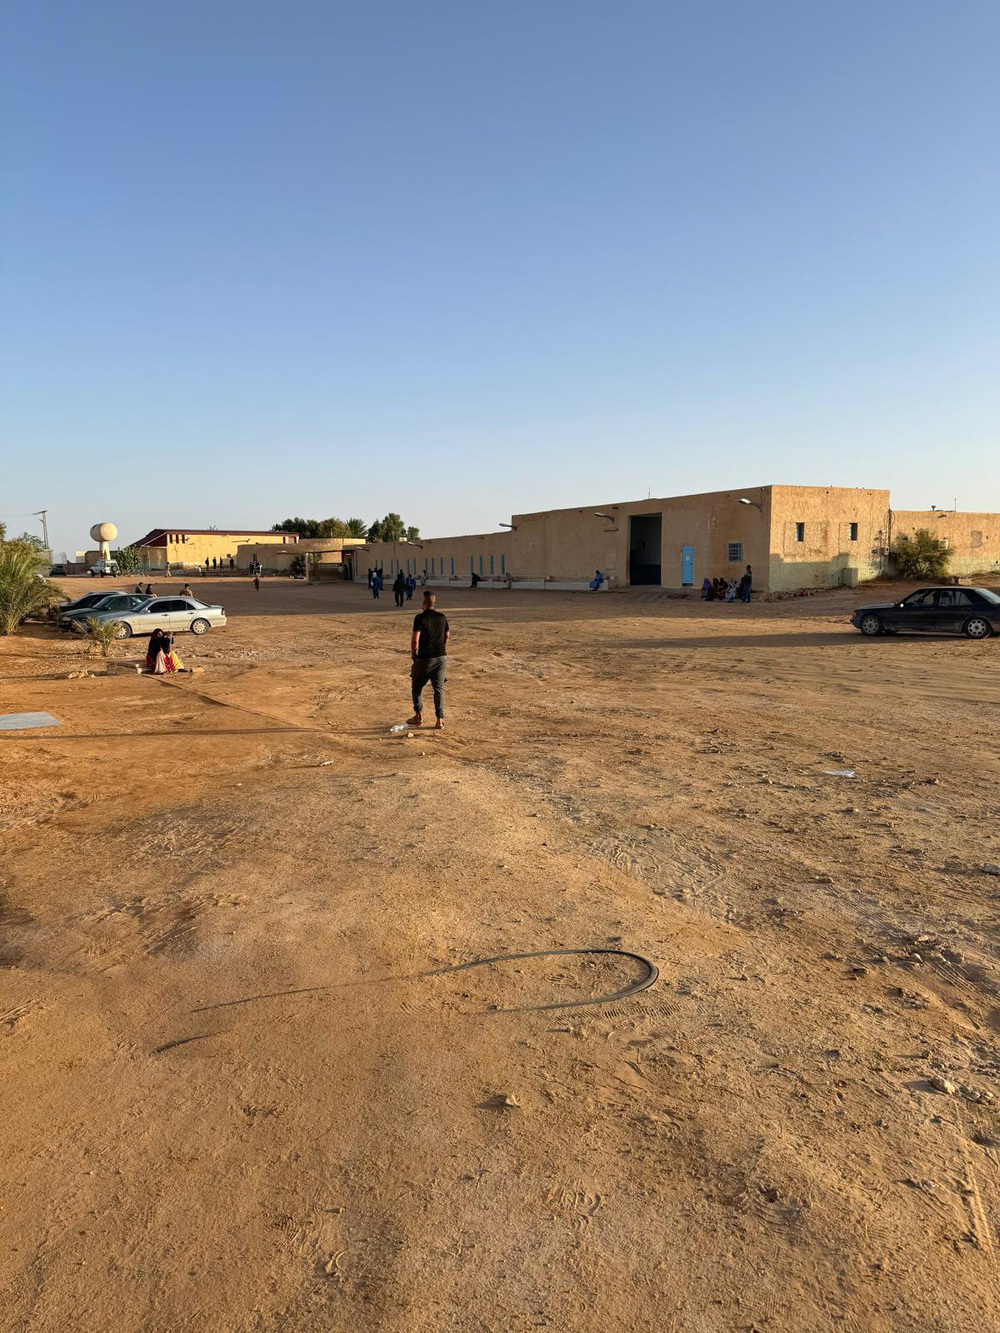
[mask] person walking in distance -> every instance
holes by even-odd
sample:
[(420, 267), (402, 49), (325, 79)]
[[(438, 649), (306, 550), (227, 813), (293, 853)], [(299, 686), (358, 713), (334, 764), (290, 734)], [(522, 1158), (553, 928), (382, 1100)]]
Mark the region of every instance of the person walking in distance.
[(422, 691), (427, 684), (431, 684), (436, 718), (436, 729), (444, 729), (444, 687), (450, 629), (445, 615), (435, 609), (436, 594), (430, 590), (423, 592), (423, 610), (414, 617), (411, 639), (411, 677), (414, 714), (409, 720), (409, 726), (422, 726)]
[(396, 605), (398, 607), (402, 607), (404, 603), (406, 587), (405, 578), (402, 571), (398, 571), (392, 586)]
[(255, 571), (253, 578), (253, 582), (254, 586), (256, 592), (259, 592), (260, 586), (260, 580), (259, 573)]

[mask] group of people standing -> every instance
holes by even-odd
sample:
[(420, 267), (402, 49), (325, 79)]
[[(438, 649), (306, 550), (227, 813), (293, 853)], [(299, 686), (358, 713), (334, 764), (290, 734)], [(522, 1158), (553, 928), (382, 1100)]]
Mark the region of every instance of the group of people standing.
[[(398, 571), (392, 585), (396, 606), (403, 606), (404, 602), (411, 599), (418, 585), (416, 576)], [(368, 585), (375, 600), (379, 599), (381, 591), (384, 586), (384, 574), (380, 566), (374, 569), (368, 569)], [(425, 585), (427, 580), (426, 572), (420, 578), (421, 585)]]
[(405, 575), (399, 570), (392, 585), (396, 606), (401, 607), (406, 600), (411, 600), (417, 585), (416, 577), (411, 574)]
[(706, 576), (703, 583), (701, 595), (704, 600), (709, 601), (719, 600), (731, 603), (738, 599), (745, 603), (751, 602), (752, 586), (752, 569), (749, 563), (740, 579), (718, 577), (713, 580)]

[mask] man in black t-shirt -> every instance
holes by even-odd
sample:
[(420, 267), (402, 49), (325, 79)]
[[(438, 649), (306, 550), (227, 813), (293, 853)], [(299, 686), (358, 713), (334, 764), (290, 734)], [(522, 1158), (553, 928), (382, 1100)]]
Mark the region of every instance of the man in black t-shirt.
[(444, 729), (444, 690), (447, 646), (450, 639), (450, 630), (446, 617), (435, 609), (436, 594), (428, 590), (423, 593), (423, 610), (415, 616), (411, 638), (411, 675), (414, 716), (408, 721), (411, 726), (422, 726), (421, 694), (426, 684), (431, 683), (436, 717), (436, 729)]

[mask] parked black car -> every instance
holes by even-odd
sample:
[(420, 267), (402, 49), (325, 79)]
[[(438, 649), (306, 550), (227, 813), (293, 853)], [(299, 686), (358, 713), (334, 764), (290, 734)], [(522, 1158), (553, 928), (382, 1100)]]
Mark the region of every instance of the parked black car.
[(920, 589), (898, 602), (866, 605), (855, 610), (850, 622), (865, 635), (892, 634), (902, 631), (964, 634), (968, 638), (980, 640), (1000, 631), (1000, 596), (988, 589), (968, 587), (949, 586)]

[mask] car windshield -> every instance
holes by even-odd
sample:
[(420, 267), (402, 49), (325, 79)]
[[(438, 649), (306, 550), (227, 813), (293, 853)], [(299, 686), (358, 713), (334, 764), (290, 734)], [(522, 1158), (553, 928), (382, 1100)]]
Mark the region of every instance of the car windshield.
[(910, 608), (924, 606), (930, 606), (933, 601), (934, 595), (934, 590), (925, 590), (912, 594), (905, 599), (902, 604)]

